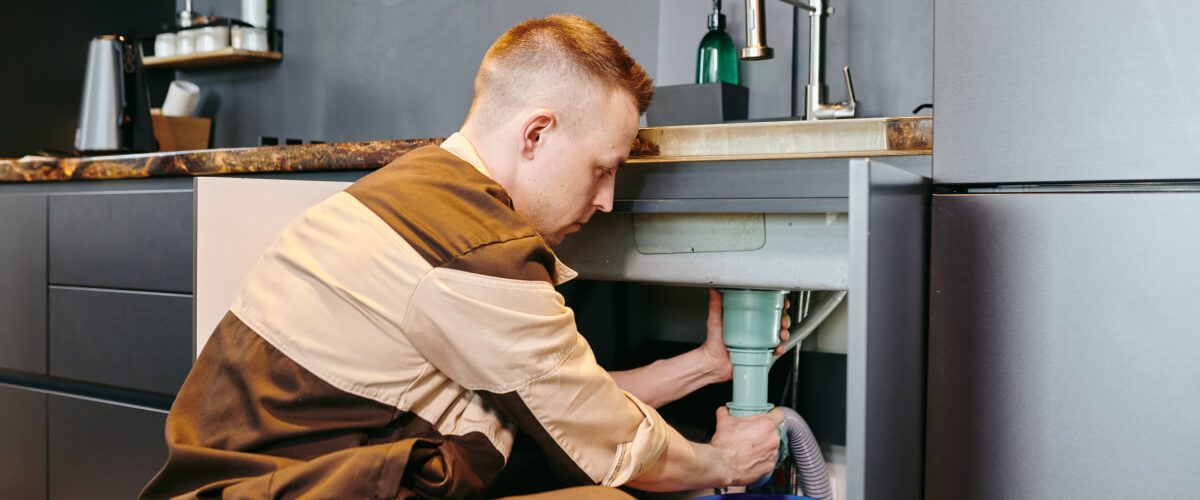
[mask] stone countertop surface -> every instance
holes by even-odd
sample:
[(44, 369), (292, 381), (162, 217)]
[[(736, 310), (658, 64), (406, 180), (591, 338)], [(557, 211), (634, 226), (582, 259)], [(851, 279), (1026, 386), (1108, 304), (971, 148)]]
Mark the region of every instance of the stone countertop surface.
[[(927, 155), (932, 153), (933, 118), (925, 117), (873, 118), (819, 121), (774, 121), (649, 128), (642, 129), (632, 147), (630, 163), (664, 163), (686, 161), (719, 161), (759, 159), (787, 159), (913, 155)], [(30, 182), (142, 178), (160, 176), (183, 176), (376, 169), (386, 165), (403, 154), (423, 146), (440, 143), (443, 139), (431, 138), (223, 149), (67, 158), (0, 159), (0, 182)]]

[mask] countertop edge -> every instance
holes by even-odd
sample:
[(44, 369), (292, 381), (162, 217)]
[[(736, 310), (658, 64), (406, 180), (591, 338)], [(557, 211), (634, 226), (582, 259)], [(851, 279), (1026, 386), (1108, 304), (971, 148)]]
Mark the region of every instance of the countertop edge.
[[(629, 164), (714, 161), (927, 155), (932, 153), (933, 116), (914, 117), (869, 118), (822, 121), (771, 121), (647, 128), (641, 129), (633, 145)], [(220, 149), (52, 159), (0, 159), (0, 183), (129, 179), (153, 177), (223, 175), (317, 171), (369, 170), (383, 167), (403, 154), (423, 146), (441, 144), (442, 138), (410, 139)]]

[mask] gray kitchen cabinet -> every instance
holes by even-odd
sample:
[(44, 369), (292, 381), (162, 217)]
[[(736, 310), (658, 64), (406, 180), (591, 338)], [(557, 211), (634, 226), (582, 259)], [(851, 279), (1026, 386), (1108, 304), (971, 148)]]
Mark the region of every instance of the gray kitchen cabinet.
[[(0, 497), (25, 499), (134, 498), (165, 461), (164, 413), (191, 367), (193, 356), (193, 179), (185, 177), (80, 182), (0, 183), (0, 385), (0, 405)], [(338, 180), (362, 176), (363, 172), (317, 172), (258, 176)]]
[(49, 290), (49, 374), (57, 377), (174, 395), (186, 377), (192, 361), (192, 299), (190, 295), (51, 286)]
[(46, 235), (47, 201), (45, 194), (8, 194), (0, 196), (0, 281), (0, 344), (0, 368), (45, 374), (46, 369), (46, 254), (47, 240)]
[(168, 190), (85, 193), (59, 193), (49, 196), (49, 280), (50, 284), (190, 293), (192, 289), (193, 213), (191, 190)]
[[(136, 181), (68, 183), (0, 184), (0, 357), (0, 380), (12, 385), (0, 386), (0, 498), (134, 498), (165, 459), (164, 413), (120, 406), (130, 402), (165, 409), (191, 365), (191, 191), (176, 188), (190, 186), (190, 179), (151, 179)], [(181, 291), (186, 293), (136, 292), (77, 286)], [(94, 401), (44, 394), (45, 390), (88, 398)]]
[(1134, 4), (1116, 0), (1081, 2), (1044, 2), (1020, 8), (1008, 2), (935, 0), (934, 87), (937, 126), (933, 176), (935, 183), (1009, 183), (1168, 180), (1200, 177), (1200, 68), (1195, 55), (1200, 48), (1200, 31), (1194, 28), (1200, 16), (1200, 2), (1181, 0), (1153, 0)]
[(1200, 192), (1127, 192), (936, 195), (933, 200), (926, 468), (926, 499), (1193, 498), (1200, 489), (1200, 331), (1193, 306), (1200, 294)]
[(164, 438), (165, 414), (115, 405), (52, 395), (48, 397), (48, 470), (49, 476), (48, 499), (55, 500), (135, 498), (166, 460), (166, 448)]
[(13, 387), (0, 386), (0, 497), (18, 499), (37, 499), (46, 498), (47, 478), (46, 421), (47, 403), (45, 394)]
[[(925, 157), (908, 158), (714, 162), (625, 166), (617, 184), (613, 213), (597, 214), (586, 228), (568, 238), (555, 250), (565, 263), (580, 273), (580, 278), (675, 285), (822, 290), (844, 290), (848, 293), (847, 350), (845, 358), (845, 489), (839, 493), (844, 499), (921, 499), (927, 296), (928, 178), (894, 166), (899, 162), (918, 172)], [(726, 231), (719, 216), (762, 216), (743, 233)], [(665, 250), (648, 248), (645, 241), (666, 235)], [(745, 242), (744, 234), (756, 233), (761, 226), (761, 238), (743, 247), (731, 242)], [(690, 232), (687, 220), (701, 220), (705, 228)], [(730, 242), (730, 248), (699, 250), (698, 245), (717, 245)], [(645, 226), (648, 220), (662, 225)]]

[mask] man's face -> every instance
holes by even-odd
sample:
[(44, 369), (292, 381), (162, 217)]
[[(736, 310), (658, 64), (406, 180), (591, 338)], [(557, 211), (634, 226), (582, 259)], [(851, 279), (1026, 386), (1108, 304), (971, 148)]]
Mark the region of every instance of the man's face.
[(550, 244), (557, 245), (568, 234), (578, 231), (596, 211), (609, 212), (612, 208), (615, 178), (618, 167), (628, 159), (630, 148), (638, 129), (638, 112), (632, 98), (625, 93), (613, 91), (608, 96), (595, 99), (594, 104), (584, 111), (587, 115), (573, 130), (560, 126), (544, 135), (535, 155), (521, 171), (522, 197), (514, 196), (514, 206)]

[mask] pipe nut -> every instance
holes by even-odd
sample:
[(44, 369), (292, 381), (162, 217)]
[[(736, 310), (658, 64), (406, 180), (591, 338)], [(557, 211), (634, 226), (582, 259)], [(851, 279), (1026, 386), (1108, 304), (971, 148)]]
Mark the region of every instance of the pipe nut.
[(766, 46), (749, 46), (741, 49), (740, 54), (740, 58), (743, 60), (764, 60), (773, 58), (773, 48)]

